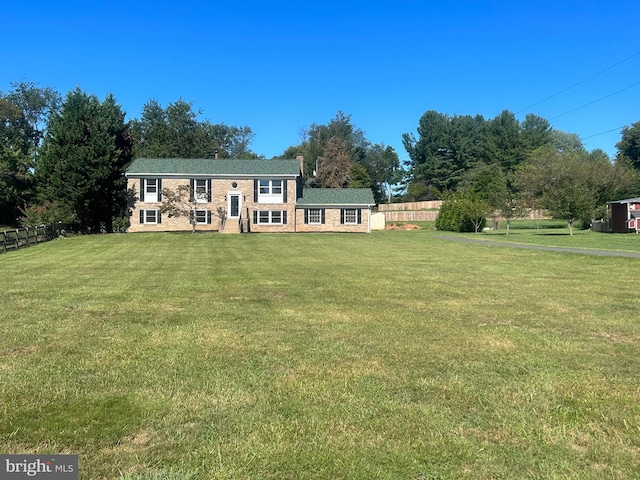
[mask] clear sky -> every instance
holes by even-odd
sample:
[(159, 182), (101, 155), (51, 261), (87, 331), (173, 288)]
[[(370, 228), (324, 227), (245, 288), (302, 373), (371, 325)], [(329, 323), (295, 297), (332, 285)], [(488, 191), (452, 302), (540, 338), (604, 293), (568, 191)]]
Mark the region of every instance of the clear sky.
[(384, 0), (246, 1), (149, 1), (109, 2), (98, 0), (0, 1), (0, 90), (9, 91), (11, 82), (26, 79), (65, 93), (76, 87), (102, 98), (111, 91), (131, 119), (139, 117), (144, 103), (154, 98), (164, 106), (180, 98), (193, 103), (210, 122), (251, 127), (255, 135), (252, 150), (269, 158), (300, 142), (300, 131), (314, 123), (327, 123), (340, 110), (351, 115), (353, 124), (364, 131), (369, 141), (393, 146), (403, 160), (408, 157), (402, 145), (402, 133), (415, 132), (421, 114), (430, 109), (451, 115), (480, 114), (489, 120), (507, 108), (521, 119), (530, 112), (548, 119), (554, 128), (579, 134), (589, 150), (600, 148), (612, 156), (622, 127), (640, 120), (640, 6), (639, 0), (437, 1)]

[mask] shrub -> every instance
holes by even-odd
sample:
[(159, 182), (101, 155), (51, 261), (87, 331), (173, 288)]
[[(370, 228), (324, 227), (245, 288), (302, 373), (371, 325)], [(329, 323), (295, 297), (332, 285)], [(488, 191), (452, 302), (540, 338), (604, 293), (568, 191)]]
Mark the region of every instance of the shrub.
[(488, 208), (484, 202), (471, 198), (459, 196), (451, 196), (445, 200), (436, 219), (435, 225), (438, 230), (460, 232), (477, 232), (483, 229), (486, 223), (486, 215)]

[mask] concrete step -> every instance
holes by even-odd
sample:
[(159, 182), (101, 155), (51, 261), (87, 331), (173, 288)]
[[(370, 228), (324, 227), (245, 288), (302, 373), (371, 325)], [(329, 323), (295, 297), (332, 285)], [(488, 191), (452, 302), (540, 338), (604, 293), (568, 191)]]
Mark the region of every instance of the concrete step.
[(229, 221), (229, 220), (225, 222), (225, 225), (221, 233), (228, 234), (239, 234), (240, 232), (239, 224), (237, 220)]

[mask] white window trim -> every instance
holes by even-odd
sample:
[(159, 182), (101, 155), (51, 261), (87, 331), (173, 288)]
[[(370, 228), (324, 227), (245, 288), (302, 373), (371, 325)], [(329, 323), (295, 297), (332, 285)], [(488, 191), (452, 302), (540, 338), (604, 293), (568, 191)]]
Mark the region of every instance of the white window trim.
[[(146, 225), (154, 225), (158, 224), (158, 220), (159, 210), (155, 209), (143, 209), (143, 217), (144, 221), (143, 224)], [(149, 221), (147, 216), (148, 212), (154, 212), (154, 221)]]
[[(204, 225), (208, 224), (208, 217), (209, 211), (205, 209), (195, 209), (194, 212), (194, 216), (196, 223), (196, 225)], [(204, 221), (199, 221), (198, 218), (198, 213), (204, 214)]]
[[(284, 203), (284, 188), (285, 182), (281, 179), (258, 179), (258, 203)], [(273, 193), (274, 187), (274, 182), (280, 182), (280, 193)], [(269, 182), (267, 187), (268, 193), (262, 193), (263, 186), (263, 182)]]
[[(144, 203), (158, 203), (158, 196), (159, 178), (144, 178)], [(148, 190), (150, 181), (155, 182), (155, 192), (149, 192)]]
[[(259, 225), (284, 225), (283, 221), (284, 215), (282, 210), (273, 210), (275, 211), (269, 210), (264, 210), (262, 211), (258, 211), (257, 218), (258, 222), (256, 223)], [(280, 222), (273, 222), (273, 215), (274, 211), (280, 213)], [(263, 214), (267, 214), (267, 221), (263, 221)]]
[[(347, 225), (357, 225), (358, 223), (358, 215), (357, 208), (345, 208), (344, 211), (344, 224)], [(353, 215), (353, 221), (349, 221), (348, 219), (348, 215), (350, 216), (351, 212)]]
[[(209, 203), (209, 197), (210, 193), (208, 189), (208, 183), (207, 179), (194, 179), (194, 197), (196, 203)], [(198, 193), (198, 182), (204, 182), (204, 192)]]
[[(308, 217), (308, 224), (311, 225), (321, 225), (322, 223), (322, 209), (318, 208), (310, 208), (307, 213)], [(317, 212), (317, 221), (312, 220), (312, 212)]]

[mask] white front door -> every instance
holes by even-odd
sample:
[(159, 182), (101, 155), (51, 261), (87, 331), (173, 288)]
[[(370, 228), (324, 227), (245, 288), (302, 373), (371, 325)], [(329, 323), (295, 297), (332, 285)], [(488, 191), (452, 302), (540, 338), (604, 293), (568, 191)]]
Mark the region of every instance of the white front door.
[(227, 200), (228, 204), (227, 206), (228, 218), (239, 218), (240, 216), (242, 205), (242, 193), (233, 193), (231, 192), (227, 194)]

